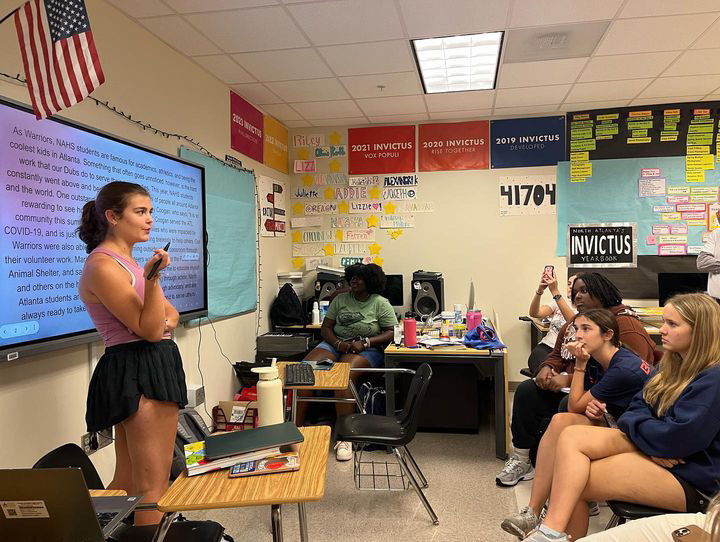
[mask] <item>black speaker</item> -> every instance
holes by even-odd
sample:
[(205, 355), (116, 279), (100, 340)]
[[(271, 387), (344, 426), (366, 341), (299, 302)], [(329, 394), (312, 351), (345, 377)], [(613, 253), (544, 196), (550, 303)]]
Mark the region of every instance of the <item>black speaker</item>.
[(318, 302), (329, 298), (334, 293), (336, 289), (345, 288), (348, 286), (343, 275), (325, 272), (318, 272), (316, 281), (315, 282), (315, 298)]
[(441, 273), (432, 272), (428, 272), (420, 270), (413, 273), (413, 277), (411, 286), (412, 296), (412, 311), (421, 317), (426, 316), (434, 316), (442, 312), (444, 307), (444, 280)]

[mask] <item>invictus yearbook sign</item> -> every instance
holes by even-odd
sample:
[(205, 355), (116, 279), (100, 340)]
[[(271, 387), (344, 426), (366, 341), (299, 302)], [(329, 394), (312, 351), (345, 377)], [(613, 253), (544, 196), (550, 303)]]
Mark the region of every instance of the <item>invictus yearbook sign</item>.
[(620, 268), (625, 267), (632, 268), (637, 267), (637, 223), (601, 223), (597, 224), (568, 224), (567, 233), (567, 267), (615, 267)]

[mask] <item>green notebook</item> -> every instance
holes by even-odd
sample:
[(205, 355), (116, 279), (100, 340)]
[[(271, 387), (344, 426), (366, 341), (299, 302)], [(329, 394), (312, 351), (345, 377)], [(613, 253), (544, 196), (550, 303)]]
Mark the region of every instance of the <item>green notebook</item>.
[(283, 446), (304, 441), (303, 435), (292, 422), (278, 424), (238, 431), (234, 431), (208, 436), (205, 440), (205, 456), (207, 460), (212, 460), (251, 452), (264, 449)]

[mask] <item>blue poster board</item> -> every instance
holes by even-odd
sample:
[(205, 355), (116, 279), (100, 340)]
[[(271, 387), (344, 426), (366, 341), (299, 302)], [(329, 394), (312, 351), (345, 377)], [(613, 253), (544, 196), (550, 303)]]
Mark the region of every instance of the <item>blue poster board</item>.
[(546, 117), (515, 119), (491, 121), (490, 133), (491, 137), (491, 168), (507, 168), (554, 165), (561, 161), (565, 160), (565, 116)]

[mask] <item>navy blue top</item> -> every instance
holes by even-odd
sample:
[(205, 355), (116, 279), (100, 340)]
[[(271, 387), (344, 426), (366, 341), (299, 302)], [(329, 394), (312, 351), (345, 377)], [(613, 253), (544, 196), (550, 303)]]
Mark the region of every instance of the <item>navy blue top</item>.
[(642, 452), (650, 456), (674, 459), (683, 458), (685, 463), (674, 466), (670, 471), (701, 491), (712, 496), (720, 487), (720, 366), (715, 366), (701, 372), (685, 389), (677, 400), (667, 411), (664, 416), (658, 417), (654, 409), (645, 402), (641, 393), (636, 395), (625, 413), (618, 421), (618, 426)]
[(607, 370), (598, 376), (598, 380), (589, 390), (593, 397), (598, 400), (606, 403), (608, 412), (617, 420), (625, 411), (635, 395), (654, 374), (654, 369), (630, 350), (622, 347), (612, 357)]

